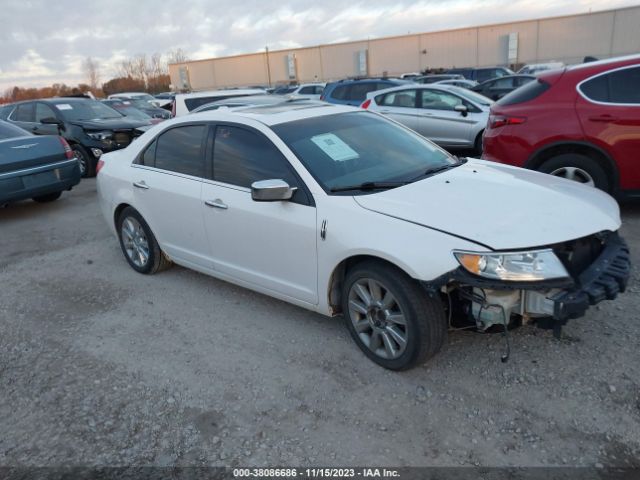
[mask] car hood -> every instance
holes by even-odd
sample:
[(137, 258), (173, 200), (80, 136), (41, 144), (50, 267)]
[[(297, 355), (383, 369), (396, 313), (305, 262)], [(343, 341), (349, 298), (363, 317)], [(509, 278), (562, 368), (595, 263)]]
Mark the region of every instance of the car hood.
[(148, 124), (148, 122), (141, 120), (128, 119), (123, 117), (124, 118), (108, 119), (99, 119), (75, 121), (69, 122), (88, 130), (99, 130), (103, 129), (108, 130), (128, 130), (137, 128)]
[(494, 250), (503, 250), (545, 246), (582, 237), (605, 230), (616, 231), (621, 225), (618, 203), (604, 192), (574, 182), (528, 170), (479, 160), (470, 160), (463, 165), (414, 183), (379, 193), (354, 197), (357, 203), (366, 209), (464, 238)]

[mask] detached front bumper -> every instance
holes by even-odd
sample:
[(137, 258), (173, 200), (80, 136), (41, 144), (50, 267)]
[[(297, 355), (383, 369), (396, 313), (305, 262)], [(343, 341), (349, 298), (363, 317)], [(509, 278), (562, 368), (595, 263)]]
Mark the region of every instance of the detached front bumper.
[(564, 325), (569, 319), (579, 318), (584, 315), (589, 307), (605, 300), (612, 300), (625, 291), (631, 271), (631, 263), (629, 249), (625, 241), (616, 233), (610, 233), (606, 239), (599, 254), (581, 273), (573, 277), (539, 282), (506, 282), (487, 279), (471, 274), (461, 267), (446, 274), (433, 281), (423, 284), (431, 292), (459, 290), (461, 298), (470, 300), (472, 304), (471, 312), (479, 328), (486, 329), (492, 325), (507, 323), (511, 314), (517, 314), (526, 319), (544, 318), (553, 321), (554, 326)]
[(618, 294), (625, 291), (631, 271), (631, 262), (629, 249), (625, 241), (617, 234), (613, 234), (608, 239), (604, 249), (599, 256), (577, 279), (573, 288), (553, 296), (554, 308), (553, 317), (562, 322), (583, 316), (588, 308), (599, 303), (604, 300), (611, 300), (616, 298)]

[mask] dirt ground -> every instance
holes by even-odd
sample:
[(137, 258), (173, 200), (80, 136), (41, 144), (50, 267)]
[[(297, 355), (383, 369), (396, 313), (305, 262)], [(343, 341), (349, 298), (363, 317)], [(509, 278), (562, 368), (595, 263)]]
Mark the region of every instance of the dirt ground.
[[(141, 276), (129, 268), (97, 208), (94, 180), (88, 180), (53, 204), (19, 203), (0, 210), (0, 465), (153, 465), (330, 466), (334, 465), (439, 466), (640, 466), (640, 279), (637, 268), (625, 295), (591, 309), (586, 317), (569, 323), (561, 340), (554, 339), (551, 332), (528, 326), (512, 331), (512, 357), (506, 365), (500, 362), (503, 344), (502, 335), (452, 331), (445, 350), (425, 366), (403, 373), (387, 372), (366, 359), (352, 342), (340, 318), (331, 319), (176, 266), (156, 276)], [(623, 206), (623, 234), (631, 245), (635, 265), (640, 264), (640, 205)]]

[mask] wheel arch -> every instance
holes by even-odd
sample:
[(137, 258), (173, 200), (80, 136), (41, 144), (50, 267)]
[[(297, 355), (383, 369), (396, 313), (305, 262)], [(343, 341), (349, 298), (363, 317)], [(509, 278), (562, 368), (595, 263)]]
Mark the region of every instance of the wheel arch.
[(528, 169), (537, 170), (545, 161), (550, 159), (557, 155), (568, 153), (582, 154), (594, 160), (603, 167), (611, 183), (612, 192), (617, 192), (619, 189), (619, 172), (615, 162), (607, 151), (600, 147), (589, 142), (579, 141), (562, 141), (545, 145), (534, 152), (527, 160), (523, 166)]
[(122, 202), (114, 209), (113, 220), (113, 224), (115, 229), (117, 230), (117, 225), (118, 219), (123, 211), (128, 207), (135, 208), (129, 204), (124, 202)]
[(330, 312), (333, 316), (342, 312), (341, 304), (342, 290), (343, 283), (346, 276), (346, 272), (358, 264), (367, 261), (375, 261), (384, 264), (401, 271), (411, 278), (416, 278), (407, 268), (394, 261), (375, 254), (355, 254), (345, 258), (334, 267), (329, 278), (327, 289), (327, 299)]

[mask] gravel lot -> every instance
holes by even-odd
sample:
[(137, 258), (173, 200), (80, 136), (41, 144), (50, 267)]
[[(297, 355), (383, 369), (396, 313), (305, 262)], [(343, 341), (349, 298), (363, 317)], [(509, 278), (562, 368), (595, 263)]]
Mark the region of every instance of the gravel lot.
[[(427, 365), (402, 374), (385, 371), (366, 359), (351, 341), (341, 318), (330, 319), (179, 267), (155, 276), (141, 276), (129, 268), (97, 209), (94, 180), (88, 180), (53, 204), (19, 203), (0, 211), (0, 465), (294, 465), (363, 465), (416, 466), (423, 465), (544, 466), (549, 465), (640, 466), (640, 277), (635, 269), (629, 291), (613, 302), (605, 302), (565, 328), (563, 340), (555, 340), (550, 332), (527, 326), (512, 332), (512, 360), (501, 364), (502, 336), (452, 331), (446, 349)], [(634, 252), (635, 265), (640, 264), (640, 205), (624, 206), (624, 233)]]

